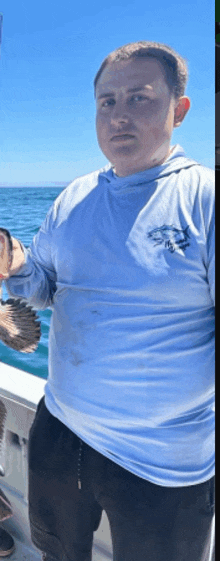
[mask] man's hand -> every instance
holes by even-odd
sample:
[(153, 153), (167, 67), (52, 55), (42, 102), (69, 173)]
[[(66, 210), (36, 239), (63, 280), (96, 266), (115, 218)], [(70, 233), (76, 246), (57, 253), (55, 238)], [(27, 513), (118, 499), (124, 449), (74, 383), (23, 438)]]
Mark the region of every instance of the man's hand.
[(17, 274), (25, 261), (24, 254), (21, 246), (18, 240), (12, 237), (8, 231), (0, 228), (0, 280), (6, 279), (13, 275)]
[(24, 265), (25, 261), (24, 253), (20, 244), (18, 240), (17, 239), (12, 237), (12, 243), (13, 249), (12, 258), (12, 262), (11, 266), (9, 270), (9, 277), (18, 273), (20, 268)]

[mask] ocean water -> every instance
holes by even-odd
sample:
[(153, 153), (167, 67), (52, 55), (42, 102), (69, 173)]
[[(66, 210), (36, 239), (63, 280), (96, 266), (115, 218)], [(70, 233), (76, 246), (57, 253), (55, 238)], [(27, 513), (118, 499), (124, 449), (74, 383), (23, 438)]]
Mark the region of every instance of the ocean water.
[[(12, 188), (0, 187), (0, 227), (6, 228), (10, 231), (12, 236), (21, 240), (25, 246), (29, 246), (45, 217), (47, 212), (54, 201), (62, 190), (60, 187), (55, 188), (43, 187), (39, 188), (31, 187), (16, 187)], [(38, 348), (34, 353), (28, 354), (15, 351), (5, 346), (0, 340), (0, 361), (26, 371), (42, 378), (46, 379), (48, 374), (48, 338), (51, 312), (49, 309), (42, 312), (37, 311), (41, 324), (41, 328), (42, 334)], [(3, 287), (3, 298), (7, 299), (8, 296), (5, 287)]]

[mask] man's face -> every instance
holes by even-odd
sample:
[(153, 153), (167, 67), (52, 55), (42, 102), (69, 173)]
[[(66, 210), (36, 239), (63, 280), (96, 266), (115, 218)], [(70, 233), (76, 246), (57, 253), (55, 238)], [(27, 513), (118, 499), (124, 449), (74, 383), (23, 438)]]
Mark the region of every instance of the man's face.
[(175, 100), (168, 87), (162, 65), (153, 58), (143, 58), (141, 59), (132, 59), (109, 64), (102, 73), (98, 81), (96, 89), (96, 101), (97, 107), (96, 124), (98, 141), (101, 149), (110, 162), (114, 165), (116, 173), (120, 176), (125, 176), (159, 165), (168, 157), (170, 149), (170, 141), (173, 128), (180, 125), (190, 105), (189, 99), (185, 97)]

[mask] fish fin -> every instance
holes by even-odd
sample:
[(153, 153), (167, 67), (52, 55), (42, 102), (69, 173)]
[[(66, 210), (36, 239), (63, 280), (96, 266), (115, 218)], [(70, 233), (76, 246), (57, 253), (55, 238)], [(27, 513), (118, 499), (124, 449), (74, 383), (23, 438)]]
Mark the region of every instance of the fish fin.
[(7, 346), (15, 350), (26, 353), (34, 352), (37, 348), (41, 335), (41, 325), (37, 315), (33, 308), (20, 299), (7, 299), (9, 300), (0, 303), (0, 340)]

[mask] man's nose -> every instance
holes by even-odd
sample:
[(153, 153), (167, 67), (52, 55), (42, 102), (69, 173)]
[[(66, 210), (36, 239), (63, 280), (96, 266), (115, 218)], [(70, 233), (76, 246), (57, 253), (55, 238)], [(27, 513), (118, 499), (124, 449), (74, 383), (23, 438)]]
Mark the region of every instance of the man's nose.
[(129, 122), (130, 118), (128, 111), (124, 104), (116, 104), (111, 114), (111, 120), (112, 124), (118, 125), (121, 124), (125, 124)]
[(116, 125), (120, 125), (127, 124), (129, 121), (129, 117), (125, 115), (121, 115), (123, 116), (112, 116), (111, 118), (112, 124)]

